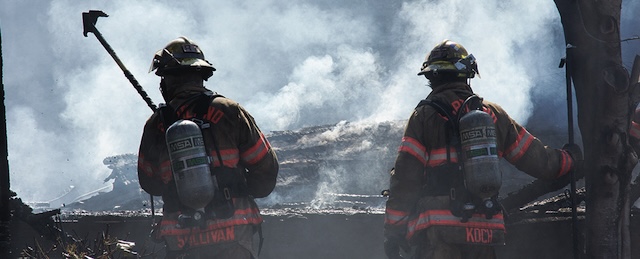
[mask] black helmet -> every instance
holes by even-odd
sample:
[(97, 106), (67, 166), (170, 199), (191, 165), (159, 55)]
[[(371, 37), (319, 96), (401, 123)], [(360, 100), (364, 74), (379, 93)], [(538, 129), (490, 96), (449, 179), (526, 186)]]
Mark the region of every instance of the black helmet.
[(201, 72), (203, 79), (206, 80), (211, 77), (215, 69), (210, 62), (206, 60), (203, 53), (196, 43), (184, 37), (180, 37), (166, 44), (166, 47), (158, 51), (154, 56), (149, 72), (156, 70), (155, 75), (162, 76), (187, 70), (197, 71)]
[(475, 74), (479, 74), (475, 58), (472, 54), (468, 54), (467, 50), (461, 45), (455, 42), (446, 39), (435, 46), (427, 56), (422, 65), (421, 70), (417, 75), (425, 75), (428, 79), (439, 74), (449, 74), (461, 78), (473, 78)]

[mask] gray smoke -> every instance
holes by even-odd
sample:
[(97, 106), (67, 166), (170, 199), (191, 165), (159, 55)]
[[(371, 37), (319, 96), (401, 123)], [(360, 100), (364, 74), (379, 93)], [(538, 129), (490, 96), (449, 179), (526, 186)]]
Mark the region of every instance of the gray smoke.
[(628, 70), (631, 70), (635, 56), (640, 54), (640, 31), (638, 28), (638, 24), (640, 24), (640, 17), (637, 15), (640, 9), (640, 2), (627, 0), (623, 2), (621, 16), (621, 36), (622, 40), (626, 40), (621, 44), (623, 63)]
[[(156, 103), (163, 102), (157, 89), (158, 77), (147, 72), (154, 53), (172, 39), (184, 35), (199, 43), (207, 58), (218, 70), (206, 84), (209, 88), (238, 101), (250, 111), (265, 132), (350, 121), (377, 122), (406, 119), (414, 106), (429, 93), (425, 78), (415, 76), (425, 56), (434, 45), (446, 38), (462, 43), (478, 60), (482, 78), (471, 81), (474, 89), (487, 99), (498, 102), (516, 119), (524, 124), (533, 112), (533, 100), (543, 96), (556, 107), (565, 101), (562, 94), (564, 75), (557, 67), (564, 45), (559, 17), (553, 1), (381, 1), (310, 1), (281, 2), (273, 0), (253, 2), (190, 1), (186, 3), (174, 1), (114, 1), (94, 2), (62, 0), (58, 1), (3, 1), (0, 10), (0, 25), (3, 35), (4, 78), (8, 123), (11, 186), (25, 201), (44, 201), (57, 196), (71, 184), (88, 192), (104, 186), (103, 180), (111, 171), (101, 162), (105, 157), (128, 153), (136, 153), (144, 122), (151, 112), (94, 36), (83, 37), (81, 13), (92, 9), (102, 10), (111, 17), (98, 19), (97, 28)], [(624, 1), (624, 24), (637, 24), (638, 3)], [(638, 41), (623, 44), (624, 50), (637, 52)], [(623, 26), (623, 34), (639, 34), (630, 26)], [(326, 188), (342, 190), (342, 185), (328, 183)]]

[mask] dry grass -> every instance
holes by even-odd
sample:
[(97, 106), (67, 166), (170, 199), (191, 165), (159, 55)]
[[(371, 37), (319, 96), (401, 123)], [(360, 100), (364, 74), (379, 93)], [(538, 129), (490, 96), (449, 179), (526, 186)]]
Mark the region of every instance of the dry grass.
[(40, 259), (59, 258), (84, 259), (105, 259), (128, 258), (142, 258), (139, 254), (133, 250), (135, 243), (109, 236), (108, 228), (100, 233), (92, 240), (85, 238), (82, 239), (70, 236), (58, 237), (55, 243), (50, 247), (45, 249), (38, 240), (34, 240), (34, 245), (28, 246), (22, 250), (20, 258), (36, 258)]

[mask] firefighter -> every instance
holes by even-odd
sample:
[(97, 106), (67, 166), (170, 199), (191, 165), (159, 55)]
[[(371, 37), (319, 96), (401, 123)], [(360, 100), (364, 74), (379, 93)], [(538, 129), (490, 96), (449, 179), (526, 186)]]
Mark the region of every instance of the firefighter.
[[(216, 70), (205, 58), (198, 45), (184, 36), (172, 41), (154, 56), (151, 70), (161, 77), (160, 90), (167, 105), (156, 111), (146, 122), (139, 149), (138, 174), (141, 187), (151, 195), (163, 197), (163, 219), (155, 226), (152, 236), (165, 242), (167, 258), (257, 258), (253, 243), (253, 234), (259, 231), (262, 219), (254, 199), (268, 196), (275, 187), (278, 165), (276, 154), (250, 114), (235, 101), (216, 94), (205, 88), (204, 83)], [(206, 153), (202, 160), (192, 159), (192, 164), (201, 162), (206, 164), (202, 182), (182, 182), (192, 176), (176, 172), (190, 165), (181, 161), (173, 161), (172, 152), (182, 147), (177, 146), (167, 147), (167, 130), (177, 120), (197, 122), (204, 145), (196, 140), (193, 144), (203, 146)], [(189, 184), (195, 187), (213, 186), (216, 190), (203, 190), (214, 195), (198, 215), (185, 196), (191, 190)], [(193, 198), (203, 197), (198, 193), (192, 193)]]
[[(418, 75), (424, 75), (429, 81), (431, 92), (414, 110), (407, 123), (390, 181), (390, 193), (386, 206), (384, 232), (385, 238), (384, 248), (388, 258), (401, 258), (400, 249), (407, 251), (415, 245), (414, 258), (495, 258), (494, 246), (505, 244), (505, 228), (503, 215), (497, 200), (497, 191), (501, 180), (499, 172), (484, 172), (484, 177), (468, 178), (473, 173), (463, 158), (470, 154), (461, 152), (461, 144), (465, 139), (456, 139), (453, 125), (463, 126), (456, 120), (469, 111), (469, 107), (460, 108), (474, 94), (468, 82), (479, 72), (474, 56), (469, 54), (463, 46), (450, 40), (444, 40), (433, 48), (427, 56)], [(476, 104), (482, 115), (489, 116), (491, 124), (487, 134), (493, 138), (493, 144), (489, 142), (484, 155), (497, 157), (489, 163), (497, 162), (499, 158), (504, 158), (518, 169), (534, 177), (544, 179), (555, 179), (567, 174), (582, 155), (580, 148), (574, 144), (567, 144), (561, 149), (553, 149), (546, 146), (515, 121), (497, 104), (480, 99)], [(466, 186), (482, 186), (486, 184), (496, 190), (492, 197), (485, 197), (480, 203)], [(469, 179), (480, 182), (471, 183)], [(477, 136), (472, 134), (466, 138)]]

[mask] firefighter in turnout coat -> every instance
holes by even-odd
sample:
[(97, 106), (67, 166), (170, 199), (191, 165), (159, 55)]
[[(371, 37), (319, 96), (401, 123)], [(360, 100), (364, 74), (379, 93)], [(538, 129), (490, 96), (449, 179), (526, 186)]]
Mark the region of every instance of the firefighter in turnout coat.
[[(390, 180), (390, 195), (386, 204), (385, 223), (385, 252), (389, 258), (401, 258), (400, 248), (408, 250), (411, 244), (417, 246), (414, 258), (495, 258), (493, 246), (505, 244), (505, 228), (503, 215), (497, 204), (497, 192), (488, 205), (474, 205), (485, 210), (463, 207), (472, 203), (459, 204), (461, 190), (454, 187), (465, 186), (461, 170), (461, 153), (451, 139), (452, 132), (450, 118), (445, 116), (448, 111), (455, 119), (457, 114), (466, 110), (460, 108), (467, 98), (474, 94), (467, 81), (478, 73), (476, 61), (460, 44), (446, 40), (434, 47), (427, 57), (419, 73), (429, 79), (432, 90), (424, 102), (431, 102), (439, 105), (418, 105), (408, 120)], [(546, 146), (515, 121), (497, 104), (482, 100), (479, 110), (489, 115), (495, 127), (495, 147), (489, 152), (495, 152), (496, 159), (504, 158), (518, 169), (536, 178), (553, 179), (566, 175), (572, 169), (576, 159), (581, 159), (581, 149), (575, 145), (567, 145), (562, 149), (553, 149)]]
[[(153, 236), (165, 242), (168, 258), (256, 258), (253, 246), (253, 236), (263, 222), (254, 199), (268, 196), (275, 187), (278, 165), (276, 154), (250, 114), (236, 102), (215, 94), (204, 87), (202, 82), (209, 78), (215, 69), (204, 57), (203, 53), (195, 43), (184, 37), (172, 41), (155, 55), (151, 70), (161, 77), (160, 89), (167, 105), (154, 113), (145, 124), (139, 151), (138, 174), (141, 187), (147, 192), (155, 196), (163, 196), (163, 218), (154, 229)], [(189, 190), (183, 186), (177, 189), (175, 161), (171, 160), (165, 135), (172, 122), (179, 119), (192, 120), (199, 123), (204, 144), (206, 169), (205, 177), (215, 176), (217, 183), (213, 198), (199, 214), (191, 207), (185, 205), (186, 201), (180, 199), (179, 191)], [(186, 175), (182, 175), (177, 179), (183, 179)]]

